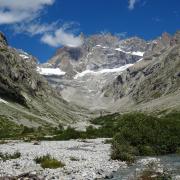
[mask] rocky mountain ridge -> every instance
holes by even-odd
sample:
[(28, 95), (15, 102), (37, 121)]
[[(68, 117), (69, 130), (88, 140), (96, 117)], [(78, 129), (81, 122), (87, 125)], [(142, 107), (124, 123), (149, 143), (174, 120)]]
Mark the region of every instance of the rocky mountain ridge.
[(108, 113), (134, 111), (148, 111), (152, 112), (178, 108), (180, 107), (180, 95), (179, 91), (180, 83), (180, 55), (180, 31), (173, 36), (165, 33), (160, 37), (151, 41), (146, 41), (137, 37), (130, 38), (121, 40), (117, 37), (110, 34), (106, 34), (94, 35), (86, 38), (82, 47), (76, 48), (63, 47), (57, 50), (56, 54), (46, 64), (37, 64), (38, 60), (32, 56), (21, 50), (17, 50), (8, 46), (7, 40), (3, 34), (0, 34), (0, 59), (1, 63), (0, 72), (0, 114), (7, 117), (19, 124), (24, 124), (30, 126), (36, 126), (49, 124), (54, 125), (60, 123), (71, 123), (78, 120), (86, 120), (104, 113)]
[[(110, 112), (115, 110), (121, 111), (121, 106), (133, 104), (139, 102), (147, 102), (157, 98), (161, 97), (162, 93), (157, 92), (155, 86), (151, 95), (156, 98), (149, 98), (149, 93), (144, 93), (144, 96), (139, 94), (141, 88), (144, 88), (138, 81), (139, 75), (142, 69), (144, 74), (147, 74), (151, 71), (155, 73), (152, 69), (158, 69), (159, 64), (162, 64), (167, 55), (172, 52), (169, 50), (178, 45), (179, 37), (179, 31), (173, 36), (167, 33), (163, 33), (161, 37), (151, 41), (146, 41), (137, 37), (134, 37), (122, 40), (117, 37), (110, 34), (106, 34), (94, 35), (86, 38), (82, 47), (78, 48), (71, 48), (65, 47), (58, 49), (54, 57), (47, 62), (49, 63), (41, 66), (43, 67), (54, 68), (58, 68), (64, 73), (59, 76), (53, 75), (46, 75), (47, 80), (49, 81), (51, 85), (61, 92), (63, 98), (69, 102), (89, 109), (90, 110), (110, 111)], [(160, 76), (161, 72), (157, 72), (155, 76)], [(179, 65), (177, 59), (177, 65), (177, 74)], [(176, 58), (179, 59), (178, 54), (175, 54)], [(174, 64), (173, 63), (169, 66), (173, 68)], [(135, 85), (138, 90), (135, 93)], [(173, 71), (172, 73), (168, 76), (173, 76)], [(126, 86), (122, 83), (126, 82)], [(132, 81), (132, 85), (128, 83)], [(155, 83), (153, 80), (151, 83)], [(173, 80), (171, 79), (169, 83)]]
[[(180, 70), (180, 51), (179, 36), (180, 32), (177, 32), (171, 39), (169, 35), (165, 34), (155, 42), (152, 43), (158, 44), (152, 48), (152, 46), (145, 54), (142, 61), (130, 67), (115, 79), (112, 83), (102, 89), (105, 93), (105, 96), (109, 96), (114, 97), (117, 101), (126, 97), (130, 98), (130, 102), (133, 102), (134, 106), (138, 106), (139, 104), (143, 104), (147, 109), (149, 105), (154, 106), (158, 109), (162, 109), (175, 108), (175, 107), (179, 108), (179, 101), (178, 101), (180, 94), (180, 80), (179, 76)], [(172, 97), (176, 97), (177, 100), (171, 99)], [(158, 105), (156, 104), (158, 100)], [(164, 100), (167, 98), (167, 101)]]

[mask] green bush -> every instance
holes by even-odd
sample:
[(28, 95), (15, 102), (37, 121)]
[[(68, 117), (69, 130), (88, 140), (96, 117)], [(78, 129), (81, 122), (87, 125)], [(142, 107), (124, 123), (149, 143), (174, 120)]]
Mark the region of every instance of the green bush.
[(82, 138), (82, 133), (78, 131), (77, 131), (73, 128), (69, 126), (66, 130), (63, 131), (59, 134), (53, 137), (55, 138), (52, 139), (57, 140), (64, 140), (77, 139)]
[(41, 167), (45, 169), (45, 168), (54, 169), (61, 168), (65, 166), (65, 164), (60, 161), (59, 161), (52, 157), (48, 154), (48, 155), (40, 157), (36, 157), (35, 160), (36, 163), (41, 165)]
[(138, 145), (139, 153), (140, 154), (141, 154), (145, 156), (151, 156), (156, 154), (154, 150), (151, 146), (145, 145), (140, 145), (139, 147)]
[(19, 136), (21, 129), (21, 127), (16, 124), (8, 119), (7, 117), (0, 115), (0, 139), (9, 138), (14, 138), (18, 136)]
[[(134, 113), (132, 114), (127, 114), (119, 116), (116, 123), (116, 129), (118, 129), (118, 133), (114, 137), (112, 141), (112, 155), (111, 155), (113, 159), (117, 159), (124, 160), (126, 155), (128, 161), (129, 155), (133, 156), (142, 155), (161, 155), (171, 153), (175, 153), (180, 145), (180, 119), (174, 115), (174, 120), (170, 115), (170, 119), (168, 116), (159, 118), (139, 113)], [(127, 155), (128, 152), (128, 157)]]
[(125, 161), (131, 164), (132, 163), (135, 161), (134, 154), (132, 153), (133, 149), (133, 147), (128, 145), (122, 145), (116, 144), (116, 146), (113, 142), (112, 151), (111, 158), (114, 160), (119, 159), (117, 160)]
[(130, 145), (123, 136), (120, 135), (122, 134), (118, 134), (113, 138), (112, 145), (112, 150), (111, 157), (113, 160), (118, 159), (118, 160), (127, 161), (129, 163), (133, 163), (135, 161), (134, 154), (137, 154), (136, 149), (136, 148)]
[(178, 147), (176, 151), (176, 153), (180, 155), (180, 147)]
[(34, 129), (26, 126), (23, 126), (23, 129), (22, 134), (27, 134), (34, 133), (36, 131)]

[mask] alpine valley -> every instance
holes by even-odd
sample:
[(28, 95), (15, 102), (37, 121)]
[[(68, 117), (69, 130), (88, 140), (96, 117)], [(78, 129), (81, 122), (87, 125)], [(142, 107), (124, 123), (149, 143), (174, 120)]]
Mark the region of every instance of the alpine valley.
[[(161, 163), (161, 159), (154, 158), (135, 159), (141, 156), (154, 156), (179, 153), (180, 147), (180, 30), (173, 35), (165, 33), (153, 40), (147, 41), (138, 37), (122, 38), (109, 33), (87, 36), (80, 34), (84, 45), (74, 48), (63, 46), (57, 50), (53, 57), (43, 64), (35, 57), (23, 51), (10, 46), (4, 34), (0, 32), (0, 151), (0, 177), (10, 180), (19, 179), (75, 179), (79, 180), (94, 179), (112, 179), (115, 171), (129, 168), (129, 164), (137, 162), (144, 165), (139, 175), (139, 179), (152, 179), (150, 177), (163, 177), (168, 180), (169, 174), (165, 172)], [(154, 162), (158, 165), (152, 171), (143, 169)], [(173, 177), (179, 178), (176, 173)], [(16, 161), (17, 156), (21, 157)]]

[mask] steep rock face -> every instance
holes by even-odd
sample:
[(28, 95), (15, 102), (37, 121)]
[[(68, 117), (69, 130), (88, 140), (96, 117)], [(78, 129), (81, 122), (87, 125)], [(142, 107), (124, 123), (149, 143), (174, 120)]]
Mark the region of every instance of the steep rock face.
[(134, 51), (139, 51), (143, 52), (147, 51), (148, 45), (148, 43), (144, 40), (137, 37), (133, 37), (131, 38), (130, 38), (120, 41), (120, 46), (121, 46), (123, 50), (131, 52)]
[(61, 70), (66, 72), (67, 77), (69, 77), (69, 78), (76, 74), (74, 67), (73, 67), (79, 60), (83, 55), (83, 48), (72, 48), (64, 47), (62, 48), (57, 50), (56, 54), (55, 55), (48, 63), (50, 66), (51, 67), (56, 68), (60, 68)]
[[(162, 45), (160, 49), (158, 44), (158, 49), (160, 52), (157, 56), (157, 48), (156, 51), (156, 56), (154, 53), (154, 48), (148, 58), (145, 56), (143, 60), (131, 67), (130, 67), (115, 79), (112, 83), (107, 86), (103, 88), (104, 95), (108, 97), (112, 97), (117, 100), (125, 97), (129, 97), (135, 104), (144, 103), (151, 101), (155, 99), (164, 98), (162, 97), (177, 95), (177, 98), (179, 98), (180, 82), (179, 71), (180, 73), (180, 49), (179, 38), (178, 36), (179, 32), (177, 32), (174, 37), (170, 38), (166, 34), (162, 36), (160, 44)], [(174, 102), (174, 106), (178, 106), (178, 102)], [(161, 104), (160, 101), (159, 99), (159, 104)], [(168, 109), (168, 104), (166, 106)], [(172, 43), (173, 40), (173, 45)], [(170, 99), (169, 102), (170, 104)]]
[(148, 59), (148, 57), (153, 55), (154, 56), (158, 56), (169, 47), (172, 45), (172, 39), (171, 35), (167, 33), (163, 33), (161, 37), (160, 37), (155, 40), (151, 41), (148, 44), (148, 48), (147, 46), (146, 52), (144, 56), (144, 57)]
[(25, 94), (29, 94), (32, 96), (41, 95), (44, 93), (48, 92), (48, 88), (50, 90), (48, 86), (46, 81), (42, 79), (39, 74), (37, 74), (34, 68), (31, 63), (29, 63), (20, 57), (19, 54), (14, 51), (14, 50), (7, 47), (2, 47), (4, 48), (0, 48), (0, 65), (1, 63), (0, 70), (0, 96), (2, 96), (5, 98), (16, 101), (23, 104), (25, 106), (26, 102)]
[(177, 75), (180, 71), (180, 46), (171, 49), (164, 53), (159, 57), (158, 62), (155, 62), (151, 64), (143, 70), (144, 80), (142, 80), (139, 84), (137, 88), (133, 93), (132, 95), (134, 100), (138, 102), (146, 101), (157, 98), (161, 97), (161, 96), (176, 92), (178, 90), (180, 90), (180, 79)]
[(18, 49), (14, 49), (15, 52), (18, 53), (21, 58), (26, 61), (29, 62), (35, 66), (36, 66), (38, 62), (37, 58), (35, 58), (35, 57), (31, 55), (26, 52), (22, 51), (24, 50)]
[[(88, 69), (91, 70), (96, 70), (106, 68), (110, 68), (119, 67), (128, 63), (133, 63), (140, 59), (139, 58), (140, 56), (133, 54), (129, 53), (135, 51), (140, 51), (144, 52), (144, 47), (145, 41), (138, 38), (131, 39), (122, 41), (117, 37), (110, 34), (103, 34), (101, 35), (94, 35), (86, 38), (85, 37), (83, 46), (78, 48), (70, 48), (66, 47), (60, 48), (52, 59), (50, 59), (48, 63), (54, 68), (58, 67), (62, 70), (66, 72), (66, 75), (70, 75), (72, 77), (79, 72), (81, 72)], [(130, 52), (128, 53), (125, 52)]]
[(180, 31), (177, 31), (171, 41), (171, 45), (178, 44), (180, 44)]

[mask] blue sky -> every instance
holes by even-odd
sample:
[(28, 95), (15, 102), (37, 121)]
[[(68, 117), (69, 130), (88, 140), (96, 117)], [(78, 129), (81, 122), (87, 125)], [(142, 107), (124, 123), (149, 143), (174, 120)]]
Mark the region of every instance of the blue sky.
[(35, 0), (0, 0), (0, 31), (5, 33), (11, 46), (22, 49), (35, 56), (42, 62), (44, 62), (52, 56), (58, 47), (65, 46), (75, 47), (82, 45), (82, 39), (78, 36), (82, 32), (86, 35), (90, 35), (102, 32), (110, 32), (114, 34), (126, 35), (126, 37), (133, 36), (138, 36), (149, 40), (158, 37), (163, 32), (175, 33), (180, 27), (180, 0)]

